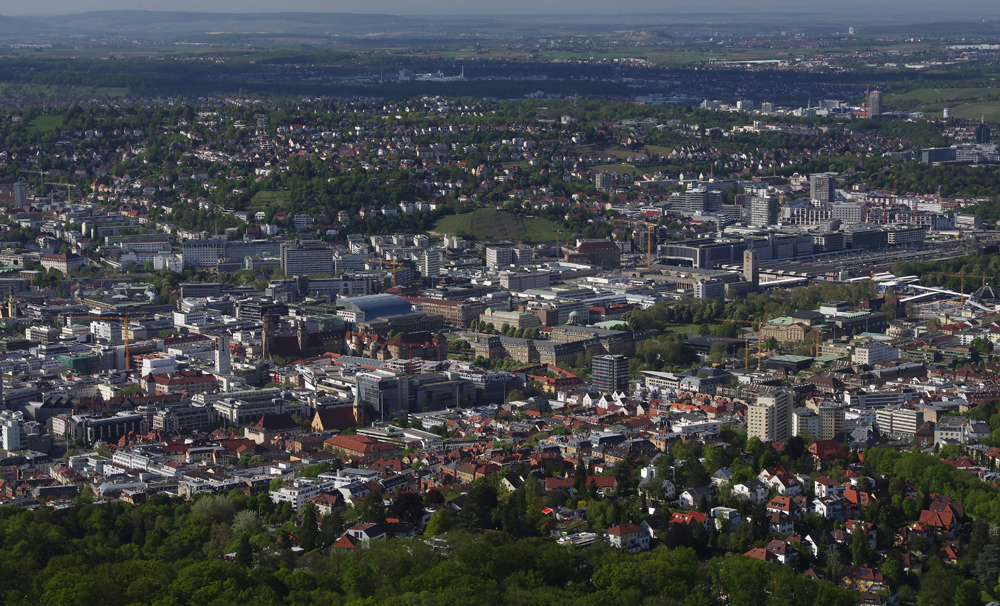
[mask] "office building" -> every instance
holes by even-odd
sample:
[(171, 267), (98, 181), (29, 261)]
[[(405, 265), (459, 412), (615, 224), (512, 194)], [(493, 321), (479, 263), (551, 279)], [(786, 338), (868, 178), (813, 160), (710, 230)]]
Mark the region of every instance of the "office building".
[(762, 226), (777, 225), (779, 221), (779, 202), (778, 198), (770, 196), (765, 192), (761, 195), (752, 197), (750, 205), (750, 224), (756, 226)]
[(873, 90), (868, 93), (867, 100), (867, 106), (866, 108), (868, 117), (873, 117), (881, 115), (882, 111), (882, 93), (878, 90)]
[(720, 280), (701, 280), (693, 284), (693, 294), (694, 298), (699, 299), (713, 298), (724, 299), (726, 286), (724, 282)]
[(184, 267), (188, 268), (197, 267), (215, 267), (219, 261), (225, 259), (226, 240), (211, 239), (209, 240), (188, 240), (183, 243), (182, 248), (182, 252), (184, 263)]
[(977, 144), (988, 144), (991, 140), (991, 130), (989, 125), (984, 122), (982, 122), (976, 126), (975, 133), (975, 140)]
[(876, 422), (881, 433), (908, 438), (912, 438), (923, 424), (923, 413), (917, 410), (892, 406), (888, 406), (876, 411)]
[(280, 264), (286, 276), (317, 274), (328, 274), (332, 276), (334, 272), (333, 250), (324, 246), (306, 246), (297, 243), (284, 246), (281, 249)]
[(602, 355), (593, 357), (592, 364), (592, 379), (594, 387), (597, 391), (602, 392), (627, 391), (629, 384), (629, 360), (623, 355)]
[(512, 266), (516, 266), (517, 262), (517, 257), (515, 250), (512, 246), (491, 246), (486, 248), (486, 265), (488, 269), (505, 268)]
[(779, 391), (758, 398), (757, 402), (748, 407), (748, 437), (756, 437), (763, 442), (783, 442), (790, 436), (791, 426), (791, 413), (792, 403), (789, 393), (785, 391)]
[(812, 200), (827, 204), (835, 201), (836, 176), (829, 173), (819, 173), (810, 175), (810, 196)]
[(852, 361), (857, 364), (864, 364), (872, 366), (880, 362), (897, 359), (899, 356), (899, 350), (886, 344), (876, 343), (865, 344), (856, 346), (852, 356)]
[(670, 206), (671, 210), (679, 212), (702, 213), (709, 213), (721, 211), (724, 199), (722, 191), (715, 189), (710, 190), (702, 187), (697, 187), (682, 193), (675, 193), (670, 198)]
[(440, 276), (440, 267), (441, 253), (437, 250), (425, 250), (420, 257), (418, 269), (421, 276), (425, 278), (436, 278)]

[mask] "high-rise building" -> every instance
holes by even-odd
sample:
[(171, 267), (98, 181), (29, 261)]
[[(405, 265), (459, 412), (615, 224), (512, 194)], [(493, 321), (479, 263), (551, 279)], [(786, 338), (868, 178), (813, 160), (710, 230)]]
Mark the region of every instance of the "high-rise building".
[(785, 391), (779, 391), (768, 395), (759, 397), (756, 403), (748, 407), (748, 437), (757, 437), (763, 442), (783, 442), (791, 435), (792, 423), (791, 417), (792, 403), (789, 393)]
[(868, 118), (880, 115), (882, 112), (882, 94), (880, 90), (873, 90), (868, 93), (866, 110)]
[(422, 254), (420, 258), (418, 267), (420, 275), (426, 278), (435, 278), (440, 276), (440, 267), (441, 253), (437, 250), (425, 250)]
[(991, 131), (990, 126), (983, 121), (976, 126), (975, 133), (976, 144), (986, 144), (991, 142)]
[(27, 183), (22, 182), (18, 182), (14, 184), (14, 200), (16, 205), (21, 206), (25, 205), (27, 202)]
[(818, 432), (812, 435), (816, 440), (826, 440), (837, 439), (838, 435), (842, 435), (845, 430), (846, 424), (846, 416), (844, 408), (838, 404), (833, 402), (812, 402), (807, 403), (807, 408), (818, 414)]
[(592, 364), (592, 379), (595, 389), (600, 392), (627, 391), (629, 383), (629, 360), (623, 355), (602, 355), (593, 357)]
[(752, 284), (756, 288), (759, 284), (759, 255), (757, 251), (750, 249), (744, 251), (743, 260), (743, 273), (744, 279)]
[(810, 195), (811, 199), (822, 203), (829, 203), (835, 200), (835, 195), (836, 181), (835, 176), (827, 173), (817, 173), (810, 176)]
[(770, 196), (765, 193), (763, 195), (753, 196), (751, 200), (750, 225), (761, 226), (777, 225), (779, 221), (779, 202), (778, 198)]
[(793, 419), (792, 435), (802, 437), (812, 437), (814, 440), (819, 433), (819, 417), (817, 413), (811, 410), (805, 408), (793, 409), (792, 421)]
[(611, 184), (611, 175), (604, 172), (600, 172), (595, 175), (595, 187), (599, 190), (606, 190), (610, 188)]
[(226, 376), (232, 374), (231, 359), (231, 354), (228, 334), (223, 333), (218, 338), (215, 355), (216, 373), (221, 376)]

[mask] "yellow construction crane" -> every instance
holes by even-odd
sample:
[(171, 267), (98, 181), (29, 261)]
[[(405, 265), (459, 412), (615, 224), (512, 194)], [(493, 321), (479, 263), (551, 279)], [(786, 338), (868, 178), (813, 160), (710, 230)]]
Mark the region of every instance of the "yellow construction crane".
[(643, 225), (647, 227), (647, 267), (651, 267), (652, 243), (652, 237), (654, 229), (659, 224), (646, 221), (625, 219), (614, 219), (615, 222), (622, 223), (639, 225)]
[[(723, 322), (743, 324), (748, 324), (754, 327), (758, 334), (758, 348), (757, 352), (758, 362), (758, 370), (762, 369), (762, 359), (763, 345), (762, 336), (760, 328), (764, 322), (760, 319), (750, 321), (716, 318), (716, 321)], [(747, 340), (747, 347), (745, 347), (745, 369), (749, 370), (749, 340)]]
[(123, 323), (123, 331), (122, 336), (125, 349), (125, 370), (130, 371), (130, 352), (129, 321), (140, 321), (148, 319), (147, 317), (133, 317), (127, 314), (118, 316), (103, 315), (95, 316), (71, 316), (68, 318), (74, 321), (79, 320), (84, 320), (88, 321), (95, 320), (100, 321), (104, 320), (119, 321)]
[(72, 184), (68, 183), (56, 182), (47, 182), (47, 181), (43, 184), (52, 185), (56, 185), (65, 186), (67, 189), (67, 201), (71, 200), (71, 188), (76, 188), (79, 186)]
[(397, 268), (405, 264), (392, 260), (393, 261), (379, 259), (377, 260), (373, 261), (379, 263), (383, 268), (386, 264), (390, 264), (392, 267), (393, 287), (397, 286), (396, 279), (396, 274)]
[(981, 274), (971, 274), (963, 272), (954, 273), (944, 272), (925, 272), (929, 275), (940, 275), (952, 277), (959, 277), (961, 281), (960, 291), (961, 295), (960, 300), (962, 305), (965, 304), (964, 281), (966, 277), (973, 278), (982, 278), (982, 286), (985, 287), (986, 283), (986, 277), (985, 273)]

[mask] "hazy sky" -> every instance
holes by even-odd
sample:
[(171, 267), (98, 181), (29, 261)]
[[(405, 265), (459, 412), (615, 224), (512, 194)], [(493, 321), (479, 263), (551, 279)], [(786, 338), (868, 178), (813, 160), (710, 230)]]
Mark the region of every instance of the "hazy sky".
[(606, 0), (506, 0), (499, 2), (488, 0), (161, 0), (46, 0), (39, 2), (25, 2), (13, 0), (0, 0), (0, 15), (50, 15), (102, 10), (190, 11), (209, 12), (282, 12), (287, 11), (373, 13), (408, 15), (435, 14), (503, 14), (656, 13), (718, 11), (743, 13), (750, 12), (800, 12), (851, 15), (855, 10), (860, 22), (865, 14), (899, 15), (908, 21), (923, 16), (945, 16), (950, 20), (1000, 19), (1000, 3), (995, 0), (954, 0), (950, 2), (935, 0), (701, 0), (629, 0), (615, 2)]

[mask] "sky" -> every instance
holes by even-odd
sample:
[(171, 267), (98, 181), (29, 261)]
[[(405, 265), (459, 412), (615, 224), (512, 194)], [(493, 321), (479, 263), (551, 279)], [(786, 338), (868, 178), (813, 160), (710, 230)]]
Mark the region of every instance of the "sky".
[(714, 0), (626, 0), (622, 1), (594, 0), (452, 0), (139, 0), (45, 0), (41, 2), (24, 2), (13, 0), (0, 0), (0, 16), (38, 16), (106, 10), (186, 11), (243, 13), (254, 12), (334, 12), (409, 15), (451, 14), (460, 15), (487, 14), (628, 14), (668, 14), (672, 12), (801, 12), (849, 15), (856, 11), (859, 21), (874, 13), (886, 16), (898, 14), (910, 21), (915, 17), (947, 17), (952, 20), (1000, 19), (1000, 3), (995, 0), (875, 0)]

